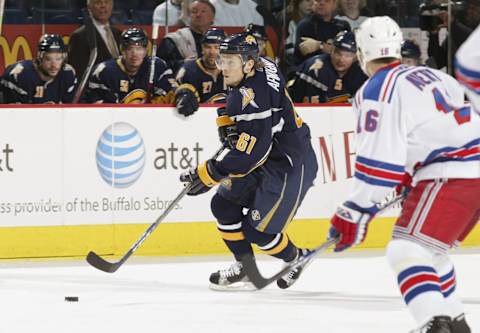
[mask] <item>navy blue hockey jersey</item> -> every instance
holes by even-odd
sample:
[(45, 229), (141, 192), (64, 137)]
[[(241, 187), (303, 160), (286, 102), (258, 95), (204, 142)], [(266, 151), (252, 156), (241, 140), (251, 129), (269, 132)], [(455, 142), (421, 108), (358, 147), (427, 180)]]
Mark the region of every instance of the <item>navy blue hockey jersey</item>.
[(289, 91), (295, 103), (346, 103), (353, 98), (356, 92), (368, 78), (363, 72), (357, 62), (354, 62), (350, 68), (343, 76), (339, 76), (332, 64), (330, 55), (325, 54), (315, 56), (308, 59), (298, 67), (294, 80), (289, 82)]
[(213, 74), (209, 73), (202, 63), (201, 58), (197, 58), (199, 59), (186, 61), (177, 73), (176, 78), (179, 89), (182, 85), (186, 85), (198, 92), (200, 99), (200, 103), (216, 103), (225, 101), (226, 93), (226, 86), (224, 85), (223, 76), (221, 72), (215, 77)]
[[(122, 62), (121, 58), (108, 60), (97, 65), (95, 69), (90, 77), (87, 88), (82, 99), (83, 102), (92, 103), (110, 103), (133, 104), (141, 104), (146, 102), (149, 78), (151, 58), (146, 56), (136, 75), (129, 76)], [(175, 84), (172, 70), (168, 68), (165, 62), (159, 58), (155, 58), (155, 68), (152, 99), (152, 103), (159, 103), (168, 104), (173, 102), (173, 88)]]
[(310, 132), (308, 127), (294, 110), (293, 104), (285, 87), (285, 81), (278, 67), (272, 62), (262, 57), (265, 67), (261, 70), (256, 70), (253, 76), (247, 78), (238, 86), (228, 91), (226, 106), (227, 115), (236, 122), (239, 138), (236, 148), (228, 152), (222, 160), (216, 163), (217, 168), (221, 173), (234, 177), (242, 176), (249, 173), (264, 163), (267, 159), (275, 161), (279, 168), (284, 170), (303, 163), (307, 153), (311, 151)]
[(70, 65), (66, 64), (59, 72), (56, 77), (48, 81), (43, 81), (38, 73), (37, 65), (31, 60), (23, 60), (7, 67), (0, 81), (5, 103), (37, 104), (52, 103), (71, 103), (73, 98), (77, 81), (74, 69)]

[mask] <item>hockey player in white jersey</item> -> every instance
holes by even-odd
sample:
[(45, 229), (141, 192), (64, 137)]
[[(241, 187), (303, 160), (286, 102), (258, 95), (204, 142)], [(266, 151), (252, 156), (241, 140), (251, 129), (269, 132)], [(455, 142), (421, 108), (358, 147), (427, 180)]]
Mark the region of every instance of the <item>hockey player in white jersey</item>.
[(465, 91), (474, 107), (474, 109), (480, 114), (480, 50), (479, 46), (480, 40), (480, 26), (478, 26), (474, 32), (470, 36), (462, 45), (457, 52), (455, 62), (455, 73), (458, 80), (461, 84), (465, 86)]
[[(365, 21), (356, 32), (359, 62), (369, 78), (356, 95), (353, 106), (358, 118), (357, 137), (357, 154), (352, 192), (349, 197), (337, 210), (331, 221), (330, 237), (340, 237), (334, 251), (341, 251), (362, 242), (366, 235), (368, 224), (378, 211), (379, 203), (395, 188), (408, 188), (400, 216), (396, 222), (392, 238), (387, 247), (386, 256), (397, 277), (400, 292), (418, 327), (414, 332), (431, 333), (469, 333), (470, 329), (464, 317), (464, 309), (457, 294), (455, 272), (447, 251), (465, 238), (473, 228), (480, 216), (480, 117), (464, 104), (464, 94), (460, 85), (451, 77), (442, 72), (424, 67), (407, 67), (400, 64), (402, 33), (397, 24), (389, 17), (374, 17)], [(412, 184), (407, 186), (408, 174), (412, 176)]]

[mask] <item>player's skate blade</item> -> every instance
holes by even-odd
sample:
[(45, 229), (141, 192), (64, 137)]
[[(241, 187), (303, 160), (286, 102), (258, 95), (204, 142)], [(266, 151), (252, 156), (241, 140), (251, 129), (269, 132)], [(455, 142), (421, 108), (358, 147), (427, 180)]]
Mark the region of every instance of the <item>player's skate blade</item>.
[(247, 281), (241, 281), (226, 285), (220, 285), (212, 283), (209, 286), (210, 289), (215, 291), (228, 292), (243, 292), (248, 291), (246, 292), (258, 290), (255, 287), (251, 282)]

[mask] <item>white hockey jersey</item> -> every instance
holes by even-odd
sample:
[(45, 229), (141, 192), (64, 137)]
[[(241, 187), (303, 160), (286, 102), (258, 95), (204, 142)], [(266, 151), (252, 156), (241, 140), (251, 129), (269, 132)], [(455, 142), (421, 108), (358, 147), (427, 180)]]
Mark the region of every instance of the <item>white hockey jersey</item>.
[(476, 112), (480, 113), (480, 34), (480, 26), (476, 28), (476, 29), (462, 45), (457, 52), (455, 60), (455, 73), (458, 80), (461, 84), (465, 86), (465, 91), (473, 105)]
[(377, 212), (376, 204), (382, 202), (395, 186), (401, 183), (405, 173), (412, 175), (414, 184), (424, 179), (453, 178), (480, 178), (480, 116), (470, 110), (470, 106), (464, 103), (464, 91), (455, 79), (440, 71), (424, 67), (407, 67), (396, 63), (383, 68), (368, 80), (356, 94), (353, 106), (358, 118), (357, 137), (357, 156), (355, 165), (354, 188), (345, 205), (373, 213)]

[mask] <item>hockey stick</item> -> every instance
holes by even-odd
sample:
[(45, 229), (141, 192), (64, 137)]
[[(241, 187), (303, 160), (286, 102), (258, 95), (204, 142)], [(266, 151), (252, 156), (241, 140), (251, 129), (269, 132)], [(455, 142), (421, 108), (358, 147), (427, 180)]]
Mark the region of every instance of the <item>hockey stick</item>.
[(72, 102), (74, 104), (78, 103), (83, 93), (84, 89), (94, 65), (97, 58), (98, 53), (96, 37), (96, 29), (94, 25), (92, 20), (94, 19), (89, 15), (86, 19), (85, 23), (85, 27), (87, 40), (89, 46), (90, 52), (88, 63), (86, 68), (81, 78), (73, 99)]
[[(150, 225), (140, 238), (135, 242), (119, 261), (115, 262), (111, 262), (107, 261), (91, 250), (87, 255), (86, 259), (89, 264), (98, 269), (108, 273), (113, 273), (119, 269), (125, 262), (138, 248), (146, 239), (157, 227), (164, 219), (174, 208), (181, 199), (187, 194), (191, 187), (191, 184), (188, 184), (176, 197), (168, 206), (162, 214), (158, 217), (154, 223)], [(216, 159), (224, 150), (226, 146), (222, 146), (214, 155), (211, 159)]]
[(0, 35), (2, 34), (3, 28), (2, 30), (3, 25), (5, 8), (5, 0), (0, 0)]
[[(292, 270), (302, 266), (306, 266), (312, 259), (336, 243), (339, 239), (338, 237), (336, 238), (331, 238), (326, 241), (317, 247), (289, 263), (277, 273), (268, 278), (263, 277), (260, 272), (253, 255), (249, 254), (242, 256), (241, 262), (244, 270), (249, 279), (257, 289), (262, 289), (284, 276)], [(398, 195), (387, 202), (377, 205), (379, 212), (391, 207), (404, 198), (404, 195)]]
[(159, 25), (155, 22), (152, 27), (152, 43), (151, 62), (150, 67), (149, 78), (147, 96), (147, 103), (150, 103), (153, 95), (154, 93), (154, 80), (155, 66), (155, 62), (157, 50), (157, 45), (158, 33)]

